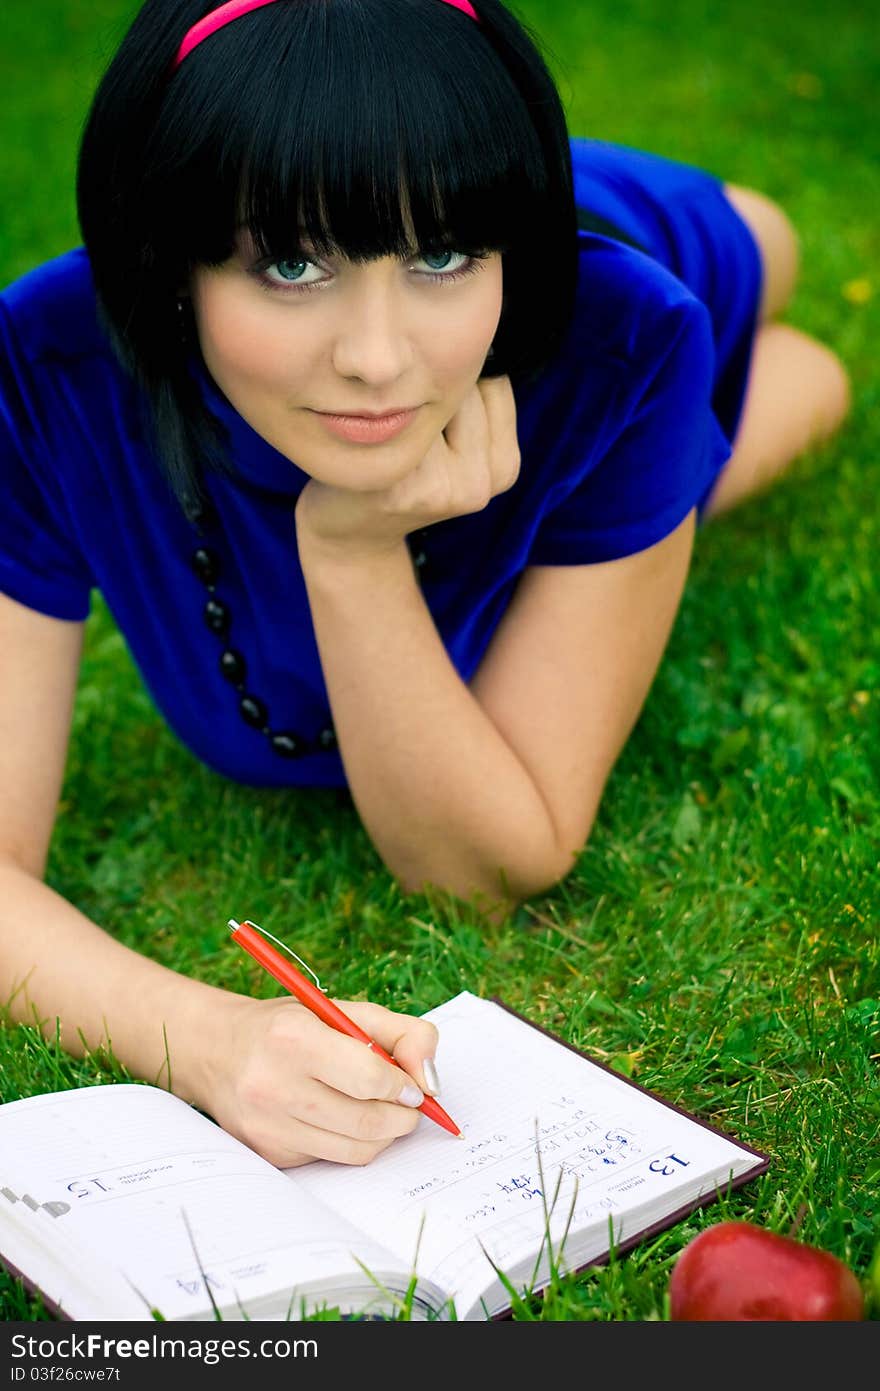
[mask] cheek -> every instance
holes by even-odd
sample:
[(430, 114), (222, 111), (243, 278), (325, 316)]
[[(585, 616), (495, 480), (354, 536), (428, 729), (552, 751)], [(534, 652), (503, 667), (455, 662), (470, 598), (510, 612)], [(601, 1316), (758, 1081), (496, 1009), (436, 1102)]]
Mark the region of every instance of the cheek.
[(431, 332), (426, 336), (427, 354), (439, 369), (451, 376), (474, 374), (480, 370), (497, 331), (503, 306), (503, 284), (500, 263), (490, 267), (479, 275), (479, 291), (466, 306), (451, 303), (442, 316), (442, 322), (433, 323)]
[(193, 301), (200, 344), (207, 367), (222, 387), (234, 382), (270, 387), (283, 380), (289, 383), (291, 378), (290, 345), (260, 305), (239, 295), (229, 286), (215, 284), (193, 293)]
[(477, 350), (484, 357), (496, 335), (503, 309), (503, 279), (501, 258), (497, 257), (484, 274), (486, 283), (481, 288), (483, 292), (476, 310), (473, 327), (474, 341)]

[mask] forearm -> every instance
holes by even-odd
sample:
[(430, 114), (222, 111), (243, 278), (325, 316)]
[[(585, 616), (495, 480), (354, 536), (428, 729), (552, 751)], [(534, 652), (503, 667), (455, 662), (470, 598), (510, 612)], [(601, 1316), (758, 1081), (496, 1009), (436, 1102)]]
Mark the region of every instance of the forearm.
[(192, 1101), (201, 1102), (205, 1086), (200, 1059), (210, 1054), (212, 1028), (216, 1029), (217, 1003), (227, 994), (167, 969), (116, 941), (55, 892), (13, 862), (0, 862), (0, 938), (2, 945), (0, 992), (12, 1021), (38, 1025), (48, 1038), (59, 1032), (61, 1045), (75, 1057), (104, 1046), (136, 1077), (163, 1086)]
[(478, 893), (496, 901), (525, 898), (552, 883), (560, 856), (550, 813), (535, 782), (456, 672), (447, 654), (420, 591), (405, 542), (387, 552), (355, 560), (327, 552), (301, 534), (300, 551), (321, 660), (351, 794), (365, 826), (385, 863), (408, 890), (432, 884), (465, 897)]

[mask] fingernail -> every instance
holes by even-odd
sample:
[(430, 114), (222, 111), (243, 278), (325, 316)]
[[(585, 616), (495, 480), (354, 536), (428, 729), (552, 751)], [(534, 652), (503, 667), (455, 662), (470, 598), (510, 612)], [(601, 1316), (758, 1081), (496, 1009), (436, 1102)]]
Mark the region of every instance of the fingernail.
[(410, 1107), (415, 1108), (421, 1105), (424, 1100), (424, 1096), (421, 1090), (414, 1084), (408, 1083), (402, 1090), (398, 1098), (399, 1102), (404, 1105)]
[(429, 1058), (423, 1059), (423, 1073), (428, 1090), (433, 1095), (437, 1095), (440, 1090), (439, 1079), (434, 1061)]

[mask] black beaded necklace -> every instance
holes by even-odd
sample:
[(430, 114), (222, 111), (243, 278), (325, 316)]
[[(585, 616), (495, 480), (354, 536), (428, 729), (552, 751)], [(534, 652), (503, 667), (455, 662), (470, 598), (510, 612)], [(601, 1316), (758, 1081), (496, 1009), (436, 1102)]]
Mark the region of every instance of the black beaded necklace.
[(232, 615), (228, 603), (218, 596), (217, 585), (221, 575), (221, 562), (216, 552), (205, 545), (199, 545), (191, 557), (191, 566), (209, 594), (203, 612), (204, 622), (217, 638), (220, 646), (219, 663), (220, 672), (238, 696), (238, 709), (243, 721), (264, 735), (275, 754), (282, 758), (293, 759), (309, 754), (332, 751), (338, 746), (332, 724), (322, 729), (315, 738), (310, 739), (298, 732), (273, 728), (268, 707), (262, 699), (247, 690), (247, 665), (245, 657), (230, 642)]
[[(221, 575), (221, 563), (216, 551), (201, 543), (191, 556), (191, 566), (209, 594), (202, 613), (205, 623), (218, 639), (221, 649), (219, 657), (220, 672), (238, 696), (238, 710), (243, 720), (263, 735), (276, 755), (286, 759), (296, 759), (310, 754), (331, 752), (338, 747), (335, 731), (331, 723), (319, 731), (316, 737), (309, 738), (296, 731), (274, 729), (266, 702), (247, 690), (247, 665), (244, 656), (229, 643), (232, 618), (229, 606), (217, 593), (217, 585)], [(423, 580), (426, 557), (423, 546), (424, 531), (420, 531), (407, 538), (417, 576)]]

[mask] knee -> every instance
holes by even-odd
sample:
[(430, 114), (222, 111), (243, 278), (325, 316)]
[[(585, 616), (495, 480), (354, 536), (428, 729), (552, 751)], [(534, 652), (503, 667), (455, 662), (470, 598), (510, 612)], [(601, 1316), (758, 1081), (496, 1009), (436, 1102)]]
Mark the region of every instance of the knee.
[(851, 412), (853, 400), (853, 391), (850, 373), (846, 366), (833, 350), (825, 345), (821, 345), (824, 361), (825, 398), (827, 402), (825, 417), (828, 424), (828, 434), (833, 433), (842, 425)]
[(771, 244), (777, 253), (784, 255), (786, 259), (797, 261), (800, 255), (800, 236), (791, 218), (781, 205), (759, 190), (749, 187), (725, 184), (725, 195), (761, 239)]
[(749, 228), (758, 245), (764, 272), (764, 281), (761, 310), (761, 319), (771, 319), (781, 312), (791, 297), (799, 275), (801, 262), (801, 246), (800, 237), (790, 217), (782, 207), (766, 195), (755, 189), (727, 184), (725, 188), (725, 195)]
[[(760, 335), (770, 350), (765, 356), (771, 375), (772, 390), (767, 395), (767, 409), (772, 410), (775, 404), (790, 399), (800, 411), (803, 419), (812, 419), (814, 436), (804, 441), (803, 448), (834, 433), (850, 413), (853, 395), (850, 373), (843, 361), (829, 345), (788, 324), (775, 323), (763, 326)], [(806, 404), (807, 414), (802, 413)]]

